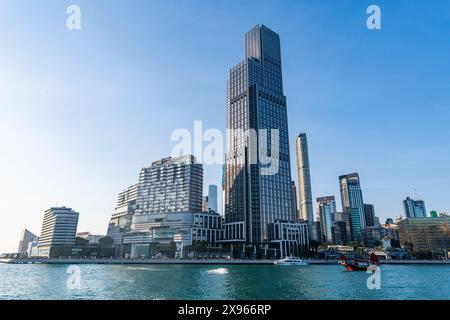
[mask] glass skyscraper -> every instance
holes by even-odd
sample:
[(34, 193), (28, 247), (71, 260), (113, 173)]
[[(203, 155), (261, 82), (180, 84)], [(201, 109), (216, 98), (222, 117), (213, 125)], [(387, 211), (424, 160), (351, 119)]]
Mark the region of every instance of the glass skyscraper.
[(333, 239), (333, 232), (332, 227), (335, 220), (336, 210), (336, 204), (334, 196), (328, 196), (324, 197), (316, 198), (318, 209), (318, 213), (320, 218), (322, 235), (324, 241), (332, 243)]
[(420, 218), (427, 217), (427, 212), (425, 206), (425, 204), (423, 200), (414, 200), (409, 197), (407, 197), (403, 202), (404, 211), (405, 215), (405, 218)]
[(340, 188), (342, 204), (343, 211), (349, 215), (350, 221), (351, 237), (353, 241), (361, 242), (361, 231), (366, 225), (365, 213), (364, 208), (364, 203), (360, 183), (360, 179), (358, 173), (353, 173), (345, 175), (339, 177), (340, 184)]
[(217, 185), (209, 185), (208, 188), (208, 210), (210, 209), (217, 213), (219, 212), (218, 209), (218, 190)]
[[(292, 197), (290, 187), (291, 179), (286, 98), (283, 93), (280, 39), (278, 34), (263, 25), (257, 25), (245, 35), (245, 59), (230, 70), (230, 76), (227, 86), (227, 135), (225, 193), (225, 236), (228, 241), (249, 244), (263, 244), (271, 241), (271, 225), (278, 221), (292, 222)], [(275, 162), (271, 164), (273, 171), (267, 174), (268, 165), (263, 159), (262, 155), (269, 157)], [(260, 139), (254, 140), (248, 130), (255, 132)], [(266, 134), (266, 139), (260, 138)]]

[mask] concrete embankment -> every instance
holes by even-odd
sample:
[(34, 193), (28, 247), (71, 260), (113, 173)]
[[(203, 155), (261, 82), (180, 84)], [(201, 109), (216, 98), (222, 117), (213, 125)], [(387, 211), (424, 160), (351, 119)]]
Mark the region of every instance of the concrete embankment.
[[(215, 259), (209, 260), (205, 259), (197, 260), (185, 259), (187, 260), (175, 259), (105, 259), (52, 259), (31, 258), (27, 259), (0, 259), (0, 263), (15, 264), (107, 264), (122, 265), (151, 264), (167, 264), (216, 265), (269, 265), (273, 264), (273, 260), (237, 260), (239, 259), (223, 260)], [(416, 264), (437, 265), (446, 264), (450, 265), (450, 261), (432, 260), (382, 260), (380, 264), (399, 264), (401, 265)], [(309, 264), (320, 265), (330, 265), (337, 264), (337, 261), (331, 260), (309, 260)]]

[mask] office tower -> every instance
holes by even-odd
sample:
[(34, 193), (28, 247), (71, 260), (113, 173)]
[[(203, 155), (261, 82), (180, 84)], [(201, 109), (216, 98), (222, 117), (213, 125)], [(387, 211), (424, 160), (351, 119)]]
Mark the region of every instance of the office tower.
[(208, 209), (218, 213), (218, 190), (217, 185), (209, 185), (208, 190)]
[(153, 162), (151, 166), (142, 169), (140, 173), (137, 202), (136, 215), (141, 214), (175, 212), (202, 212), (203, 174), (203, 169), (202, 164), (196, 162), (195, 156), (190, 155), (174, 158), (169, 157)]
[(425, 204), (423, 200), (414, 200), (409, 197), (407, 197), (403, 202), (403, 206), (404, 210), (405, 218), (423, 218), (427, 216), (425, 206)]
[(22, 232), (21, 237), (19, 243), (18, 251), (16, 251), (20, 254), (23, 254), (27, 253), (28, 248), (29, 244), (30, 243), (37, 240), (38, 238), (37, 236), (28, 230), (26, 229), (25, 228)]
[(292, 204), (292, 221), (297, 222), (295, 221), (299, 221), (299, 214), (297, 198), (297, 189), (294, 181), (291, 181), (291, 186)]
[[(245, 35), (245, 59), (230, 70), (229, 79), (227, 83), (227, 135), (225, 193), (225, 234), (227, 242), (266, 246), (272, 243), (283, 247), (286, 243), (284, 239), (273, 239), (277, 234), (274, 229), (276, 221), (292, 222), (292, 202), (290, 188), (291, 179), (286, 98), (283, 93), (281, 56), (279, 35), (265, 26), (257, 25)], [(289, 228), (302, 228), (302, 226), (289, 224)], [(296, 234), (304, 234), (299, 230)]]
[(366, 226), (363, 198), (360, 183), (360, 179), (358, 173), (354, 173), (350, 174), (339, 176), (340, 188), (342, 204), (343, 211), (349, 214), (350, 218), (350, 222), (352, 241), (361, 242), (361, 230)]
[(379, 217), (375, 216), (374, 221), (374, 226), (378, 226), (377, 227), (381, 225)]
[(136, 210), (136, 204), (138, 193), (138, 184), (134, 184), (120, 192), (117, 197), (116, 205), (108, 226), (107, 235), (113, 239), (116, 246), (122, 244), (122, 238), (124, 233), (131, 231), (132, 220)]
[(325, 197), (320, 197), (316, 199), (318, 209), (318, 213), (320, 220), (321, 230), (322, 236), (324, 241), (331, 243), (333, 238), (332, 230), (333, 222), (335, 221), (336, 209), (335, 196), (327, 196)]
[(343, 221), (333, 221), (332, 228), (332, 244), (337, 245), (345, 245), (348, 241), (348, 236), (346, 223)]
[(324, 237), (322, 233), (321, 221), (314, 221), (313, 222), (311, 225), (311, 234), (310, 238), (320, 243), (321, 243), (324, 241)]
[(335, 216), (335, 221), (339, 221), (344, 223), (346, 232), (345, 241), (347, 242), (351, 241), (351, 232), (350, 215), (346, 212), (337, 212)]
[(48, 257), (59, 256), (70, 256), (72, 248), (75, 244), (79, 213), (70, 208), (62, 207), (53, 207), (45, 211), (41, 232), (38, 243), (39, 255)]
[(433, 210), (431, 211), (430, 212), (430, 217), (437, 218), (438, 216), (438, 215), (437, 211)]
[(301, 219), (306, 220), (312, 223), (314, 219), (311, 186), (309, 161), (308, 148), (307, 138), (305, 133), (300, 133), (296, 140), (297, 173), (298, 177), (299, 191), (300, 213)]
[(204, 196), (203, 198), (202, 205), (202, 212), (209, 212), (209, 203), (208, 205), (209, 200), (208, 196)]
[(387, 218), (385, 224), (389, 225), (390, 224), (394, 224), (394, 222), (393, 218)]
[(367, 227), (371, 227), (376, 225), (376, 218), (375, 214), (374, 205), (370, 204), (364, 204), (364, 209), (366, 225)]

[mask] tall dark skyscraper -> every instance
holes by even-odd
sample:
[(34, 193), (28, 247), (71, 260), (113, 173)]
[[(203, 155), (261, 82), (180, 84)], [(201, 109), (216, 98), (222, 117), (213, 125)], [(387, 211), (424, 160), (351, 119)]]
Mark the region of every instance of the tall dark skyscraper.
[[(280, 39), (278, 34), (263, 25), (257, 25), (245, 35), (245, 59), (230, 70), (230, 78), (227, 84), (227, 139), (225, 189), (225, 236), (228, 241), (256, 245), (270, 243), (273, 224), (278, 221), (292, 222), (292, 197), (290, 187), (291, 180), (287, 112), (286, 98), (283, 93)], [(271, 168), (274, 172), (268, 172), (268, 165), (261, 155), (265, 155), (275, 161)], [(253, 141), (247, 130), (257, 133), (258, 141)], [(267, 133), (267, 139), (261, 139), (261, 135)]]
[(361, 231), (366, 225), (364, 206), (363, 198), (360, 183), (360, 179), (358, 173), (353, 173), (345, 175), (339, 177), (342, 206), (344, 212), (349, 214), (352, 240), (359, 242), (361, 241)]
[(374, 205), (370, 204), (364, 204), (365, 218), (366, 222), (366, 226), (369, 227), (376, 226), (376, 219)]

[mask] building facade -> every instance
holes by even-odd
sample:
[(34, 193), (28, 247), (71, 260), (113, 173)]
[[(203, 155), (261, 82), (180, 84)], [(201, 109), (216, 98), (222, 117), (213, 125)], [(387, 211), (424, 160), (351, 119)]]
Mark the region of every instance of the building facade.
[[(199, 242), (205, 243), (215, 246), (222, 238), (222, 218), (218, 213), (195, 212), (184, 212), (182, 213), (174, 212), (172, 213), (159, 213), (136, 215), (133, 220), (133, 230), (124, 236), (124, 245), (128, 245), (131, 249), (130, 256), (134, 258), (145, 256), (146, 257), (152, 256), (152, 249), (164, 247), (168, 248), (173, 244), (184, 247), (187, 247)], [(184, 257), (181, 254), (180, 258)]]
[(364, 204), (364, 211), (365, 215), (366, 227), (371, 227), (376, 226), (377, 222), (380, 222), (376, 220), (374, 205), (370, 204)]
[(321, 229), (323, 240), (330, 243), (333, 241), (333, 233), (332, 229), (334, 220), (335, 222), (336, 208), (335, 196), (327, 196), (325, 197), (320, 197), (316, 199), (317, 205), (317, 212), (319, 216), (321, 224)]
[(208, 188), (208, 211), (211, 210), (217, 213), (219, 213), (218, 208), (218, 189), (217, 185), (209, 185)]
[(344, 221), (333, 221), (332, 228), (332, 243), (335, 245), (344, 245), (349, 241), (347, 229), (346, 224)]
[[(132, 221), (129, 229), (122, 234), (122, 248), (116, 255), (123, 256), (129, 256), (133, 258), (154, 256), (154, 252), (160, 250), (166, 250), (169, 257), (183, 257), (182, 248), (201, 242), (210, 245), (215, 245), (222, 237), (222, 217), (213, 210), (209, 210), (208, 197), (205, 204), (202, 197), (203, 185), (203, 165), (196, 162), (195, 156), (189, 155), (176, 158), (165, 158), (153, 162), (151, 167), (142, 169), (140, 174), (136, 197), (127, 198), (128, 202), (120, 203), (124, 205), (135, 203), (135, 212), (132, 216)], [(172, 246), (180, 249), (175, 255)]]
[(344, 212), (348, 214), (350, 219), (351, 239), (352, 241), (361, 242), (361, 231), (366, 225), (363, 197), (360, 184), (360, 179), (358, 173), (353, 173), (351, 174), (343, 175), (339, 177), (342, 206)]
[(296, 222), (300, 221), (300, 217), (299, 213), (297, 197), (297, 189), (294, 181), (291, 181), (291, 186), (292, 204), (292, 221)]
[(22, 232), (21, 237), (20, 239), (17, 253), (22, 254), (28, 254), (29, 244), (34, 241), (36, 241), (38, 240), (38, 236), (37, 236), (28, 230), (26, 229), (25, 228)]
[(436, 218), (410, 218), (404, 219), (398, 222), (398, 228), (399, 238), (401, 245), (405, 245), (407, 243), (412, 244), (414, 250), (441, 249), (450, 249), (450, 217), (440, 217)]
[(202, 164), (198, 163), (193, 155), (188, 155), (175, 158), (170, 157), (159, 160), (152, 163), (151, 167), (143, 168), (140, 173), (136, 212), (136, 214), (143, 214), (173, 212), (202, 212), (203, 176), (203, 169)]
[(404, 213), (406, 218), (423, 218), (427, 217), (427, 212), (425, 206), (425, 204), (423, 200), (414, 200), (409, 197), (407, 197), (403, 202)]
[(283, 93), (280, 39), (278, 34), (263, 25), (258, 25), (245, 34), (245, 59), (230, 70), (230, 76), (227, 86), (227, 134), (225, 192), (225, 242), (262, 247), (274, 245), (279, 246), (278, 239), (271, 239), (271, 231), (276, 223), (292, 223), (292, 199), (290, 187), (291, 179), (286, 96)]
[(345, 242), (347, 242), (351, 241), (351, 232), (350, 215), (346, 212), (337, 212), (335, 218), (336, 221), (342, 222), (345, 224), (346, 234), (345, 238)]
[(41, 232), (38, 242), (38, 255), (47, 257), (64, 256), (69, 256), (72, 254), (72, 250), (75, 243), (78, 223), (79, 213), (70, 208), (62, 207), (53, 207), (45, 211)]
[(122, 238), (125, 233), (131, 231), (132, 220), (134, 216), (136, 209), (136, 205), (138, 194), (138, 184), (134, 184), (119, 193), (117, 197), (116, 206), (113, 214), (108, 225), (107, 235), (113, 239), (114, 243), (120, 251), (120, 247), (122, 244)]
[(309, 222), (307, 223), (311, 226), (314, 220), (314, 216), (313, 207), (311, 185), (310, 172), (309, 155), (308, 148), (307, 137), (305, 133), (300, 133), (296, 139), (296, 148), (297, 170), (299, 195), (300, 209), (300, 217), (304, 220)]

